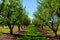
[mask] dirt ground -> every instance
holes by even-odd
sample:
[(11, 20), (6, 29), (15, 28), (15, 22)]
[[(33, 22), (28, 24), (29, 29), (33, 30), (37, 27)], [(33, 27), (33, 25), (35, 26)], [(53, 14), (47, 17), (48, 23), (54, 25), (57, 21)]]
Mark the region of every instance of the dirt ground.
[(4, 34), (0, 36), (0, 40), (18, 40), (17, 37), (9, 34)]
[(0, 40), (18, 40), (18, 36), (23, 35), (23, 33), (27, 28), (28, 27), (25, 28), (19, 32), (17, 31), (19, 30), (14, 30), (13, 33), (13, 35), (9, 34), (10, 33), (5, 33), (1, 35), (0, 36)]
[[(27, 27), (19, 32), (17, 31), (19, 30), (14, 30), (13, 33), (13, 35), (12, 35), (8, 33), (7, 33), (0, 35), (0, 40), (18, 40), (18, 37), (21, 35), (23, 35), (23, 33), (27, 28)], [(36, 27), (37, 29), (38, 30), (44, 35), (46, 36), (47, 40), (60, 40), (60, 35), (56, 36), (58, 37), (54, 37), (55, 35), (51, 30), (51, 32), (46, 30), (42, 30), (42, 28)]]
[(58, 36), (56, 38), (55, 35), (52, 31), (48, 31), (44, 29), (43, 28), (43, 31), (41, 27), (36, 27), (38, 31), (39, 31), (44, 35), (46, 36), (47, 40), (60, 40), (60, 35), (56, 35)]

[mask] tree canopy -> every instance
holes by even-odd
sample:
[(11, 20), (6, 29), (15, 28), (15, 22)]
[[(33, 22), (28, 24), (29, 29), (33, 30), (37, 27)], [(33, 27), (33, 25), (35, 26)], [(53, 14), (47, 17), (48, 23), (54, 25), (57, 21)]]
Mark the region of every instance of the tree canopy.
[[(17, 25), (19, 29), (20, 25), (24, 24), (27, 25), (28, 24), (29, 26), (30, 22), (30, 19), (27, 14), (27, 11), (25, 9), (24, 7), (23, 9), (22, 0), (2, 0), (2, 2), (0, 4), (0, 26), (2, 24), (3, 25), (7, 25), (9, 27), (11, 35), (12, 33), (12, 31), (14, 27), (14, 25)], [(25, 22), (26, 22), (26, 23), (25, 24)]]
[(58, 0), (37, 0), (38, 4), (37, 10), (34, 15), (36, 19), (37, 17), (40, 21), (41, 19), (43, 24), (41, 25), (46, 25), (53, 30), (54, 33), (56, 34), (57, 31), (59, 26), (59, 16), (60, 12), (60, 8), (59, 4), (60, 6), (60, 1)]

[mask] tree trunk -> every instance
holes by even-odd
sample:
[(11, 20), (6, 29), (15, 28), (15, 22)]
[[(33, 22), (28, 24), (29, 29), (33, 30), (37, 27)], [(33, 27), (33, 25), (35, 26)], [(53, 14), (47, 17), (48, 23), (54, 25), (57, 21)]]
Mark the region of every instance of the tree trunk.
[(13, 34), (12, 29), (10, 29), (10, 34)]
[(57, 36), (57, 31), (53, 31), (55, 35), (56, 38)]
[(11, 34), (13, 34), (12, 30), (11, 25), (9, 25), (10, 33)]
[(57, 32), (58, 28), (57, 30), (58, 27), (55, 29), (53, 25), (54, 25), (53, 20), (52, 23), (52, 29), (55, 35), (56, 38), (57, 34)]
[(43, 27), (42, 25), (42, 29), (43, 31)]
[(59, 25), (58, 23), (54, 32), (55, 34), (55, 36), (57, 36), (57, 33)]
[(20, 25), (18, 25), (18, 30), (20, 33)]
[(23, 29), (23, 26), (21, 26), (21, 29)]

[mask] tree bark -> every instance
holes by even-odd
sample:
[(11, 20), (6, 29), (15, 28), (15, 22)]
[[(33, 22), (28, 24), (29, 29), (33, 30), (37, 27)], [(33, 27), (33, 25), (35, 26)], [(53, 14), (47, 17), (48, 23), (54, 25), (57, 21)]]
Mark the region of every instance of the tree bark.
[(53, 31), (55, 35), (56, 38), (57, 36), (57, 31), (53, 30)]
[(52, 29), (55, 35), (56, 38), (57, 34), (58, 26), (57, 26), (56, 30), (53, 25), (54, 25), (54, 24), (52, 20)]
[(59, 25), (58, 23), (57, 26), (54, 32), (55, 34), (56, 37), (57, 35), (57, 33)]
[(11, 34), (13, 34), (12, 30), (11, 25), (9, 25), (10, 33)]
[(42, 25), (42, 29), (43, 31), (43, 27)]
[(18, 30), (20, 33), (20, 25), (18, 25)]

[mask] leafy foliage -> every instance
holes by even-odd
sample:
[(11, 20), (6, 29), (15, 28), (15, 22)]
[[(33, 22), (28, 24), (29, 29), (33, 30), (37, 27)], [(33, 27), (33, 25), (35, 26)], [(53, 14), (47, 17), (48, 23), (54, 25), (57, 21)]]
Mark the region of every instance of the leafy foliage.
[(30, 24), (30, 19), (26, 13), (27, 13), (25, 9), (24, 9), (22, 4), (22, 0), (2, 0), (2, 3), (0, 3), (0, 24), (5, 25), (7, 25), (9, 27), (10, 31), (11, 34), (12, 32), (13, 27), (14, 29), (14, 25), (15, 25), (19, 26), (23, 24), (25, 25), (29, 24), (28, 25)]
[[(57, 11), (60, 11), (60, 5), (59, 7), (60, 3), (59, 0), (39, 0), (37, 1), (39, 5), (38, 6), (37, 10), (34, 15), (36, 19), (37, 17), (40, 21), (41, 20), (43, 21), (40, 23), (44, 23), (42, 24), (43, 26), (46, 25), (50, 28), (51, 28), (54, 33), (56, 34), (57, 30), (58, 30), (59, 24), (58, 20), (60, 19), (58, 19), (59, 15), (58, 17), (59, 12)], [(36, 21), (36, 23), (37, 23), (37, 22)]]

